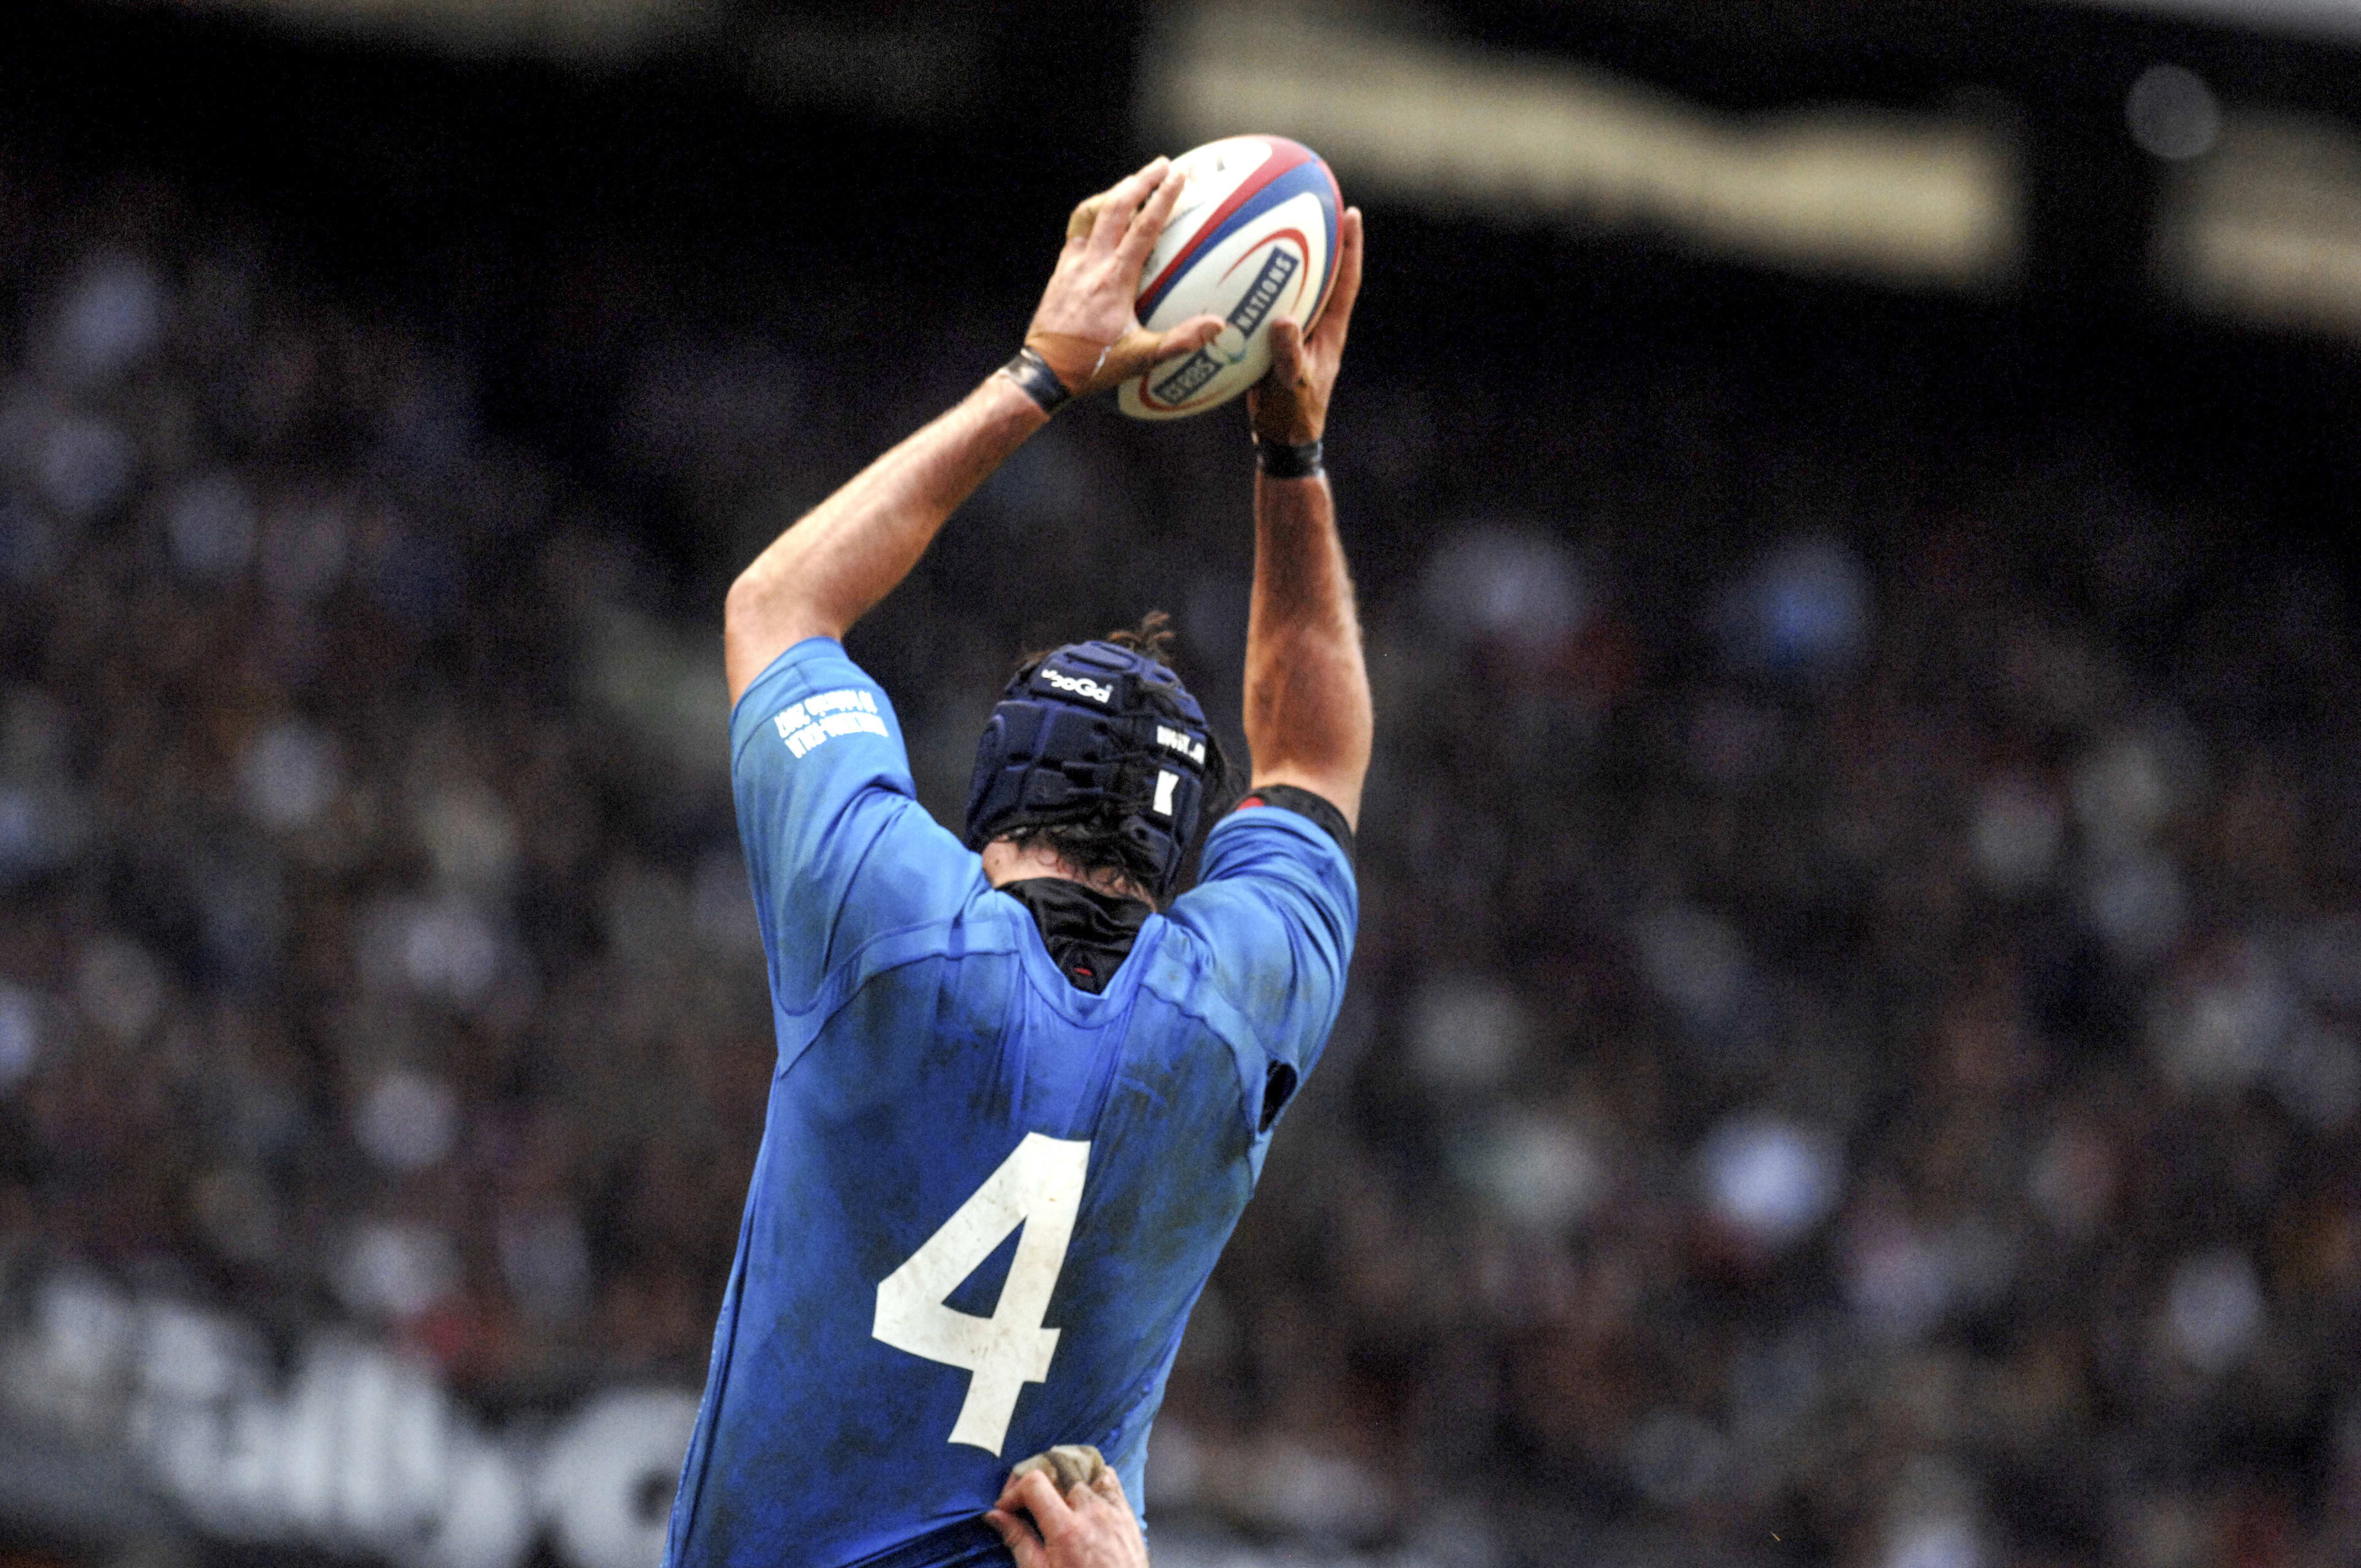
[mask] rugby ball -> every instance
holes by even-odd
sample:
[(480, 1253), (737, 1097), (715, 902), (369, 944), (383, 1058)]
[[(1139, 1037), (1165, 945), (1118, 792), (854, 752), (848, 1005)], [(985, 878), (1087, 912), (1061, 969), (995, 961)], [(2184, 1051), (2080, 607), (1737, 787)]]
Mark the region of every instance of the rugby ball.
[(1224, 318), (1224, 329), (1205, 348), (1160, 362), (1118, 389), (1118, 407), (1136, 419), (1170, 419), (1199, 413), (1234, 399), (1263, 377), (1270, 362), (1267, 325), (1283, 313), (1311, 327), (1327, 299), (1335, 269), (1341, 205), (1337, 183), (1324, 160), (1297, 142), (1272, 136), (1242, 136), (1207, 143), (1173, 160), (1187, 182), (1143, 269), (1136, 313), (1144, 326), (1159, 332), (1206, 313)]

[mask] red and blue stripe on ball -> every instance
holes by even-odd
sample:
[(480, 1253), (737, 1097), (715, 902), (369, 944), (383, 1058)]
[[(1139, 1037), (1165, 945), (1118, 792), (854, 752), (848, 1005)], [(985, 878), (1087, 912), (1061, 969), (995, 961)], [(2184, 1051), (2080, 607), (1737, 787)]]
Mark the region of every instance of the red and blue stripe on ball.
[(1297, 195), (1309, 192), (1319, 196), (1325, 237), (1323, 273), (1314, 295), (1314, 316), (1324, 301), (1335, 273), (1340, 193), (1328, 168), (1308, 148), (1287, 138), (1270, 137), (1272, 156), (1216, 209), (1188, 244), (1138, 296), (1136, 313), (1143, 322), (1149, 318), (1170, 289), (1198, 258), (1262, 214)]

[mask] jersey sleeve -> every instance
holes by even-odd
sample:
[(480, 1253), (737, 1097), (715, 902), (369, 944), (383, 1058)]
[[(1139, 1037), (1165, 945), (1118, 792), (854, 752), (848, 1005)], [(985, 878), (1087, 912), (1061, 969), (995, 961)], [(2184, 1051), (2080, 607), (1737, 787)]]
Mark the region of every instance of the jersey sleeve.
[(898, 720), (885, 694), (832, 640), (812, 638), (782, 653), (743, 694), (731, 718), (732, 782), (740, 830), (777, 1005), (788, 1016), (812, 1012), (830, 977), (879, 938), (952, 916), (975, 872), (975, 859), (917, 803)]
[(1169, 916), (1196, 937), (1211, 955), (1213, 981), (1254, 1034), (1267, 1062), (1268, 1096), (1256, 1111), (1257, 1131), (1265, 1132), (1296, 1083), (1312, 1068), (1340, 1010), (1357, 922), (1357, 890), (1352, 865), (1339, 843), (1309, 817), (1282, 806), (1262, 806), (1237, 810), (1215, 824), (1205, 841), (1198, 885), (1176, 900)]

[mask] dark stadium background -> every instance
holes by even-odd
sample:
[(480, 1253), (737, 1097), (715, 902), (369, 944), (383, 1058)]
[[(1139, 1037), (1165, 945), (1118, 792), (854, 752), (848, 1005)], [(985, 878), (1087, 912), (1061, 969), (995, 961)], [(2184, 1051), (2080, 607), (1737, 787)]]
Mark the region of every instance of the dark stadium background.
[[(1763, 266), (1651, 230), (1345, 188), (1368, 208), (1370, 268), (1329, 444), (1379, 695), (1353, 999), (1183, 1349), (1150, 1472), (1159, 1563), (2324, 1566), (2361, 1555), (2361, 801), (2353, 606), (2361, 399), (2356, 329), (2258, 323), (2180, 302), (2152, 260), (2174, 172), (2125, 133), (2125, 92), (2155, 62), (2193, 69), (2223, 102), (2361, 122), (2361, 52), (2335, 37), (2070, 5), (1609, 1), (1369, 13), (1513, 58), (1587, 62), (1733, 116), (1829, 102), (1984, 115), (2014, 138), (2025, 235), (2014, 266), (1955, 291)], [(1160, 149), (1135, 110), (1164, 12), (1126, 5), (713, 7), (653, 46), (601, 56), (298, 22), (269, 9), (17, 1), (0, 19), (0, 1563), (629, 1563), (648, 1559), (733, 1237), (772, 1053), (719, 756), (719, 596), (764, 538), (1013, 349), (1069, 204)], [(1087, 406), (1010, 466), (851, 642), (901, 706), (928, 804), (955, 814), (972, 734), (1016, 653), (1170, 609), (1187, 674), (1235, 738), (1249, 462), (1236, 414), (1149, 428)], [(280, 1434), (232, 1462), (242, 1409)]]

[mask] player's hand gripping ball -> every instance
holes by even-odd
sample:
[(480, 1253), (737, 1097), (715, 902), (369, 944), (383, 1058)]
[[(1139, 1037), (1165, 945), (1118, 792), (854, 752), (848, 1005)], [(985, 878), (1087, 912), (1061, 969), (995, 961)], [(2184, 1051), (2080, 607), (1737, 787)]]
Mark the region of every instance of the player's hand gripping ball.
[(1272, 136), (1242, 136), (1202, 145), (1173, 161), (1184, 187), (1146, 260), (1137, 303), (1137, 318), (1152, 332), (1210, 315), (1220, 319), (1221, 328), (1208, 342), (1188, 353), (1168, 356), (1120, 383), (1117, 404), (1126, 414), (1146, 420), (1192, 415), (1223, 404), (1261, 380), (1271, 363), (1269, 327), (1275, 321), (1290, 320), (1309, 334), (1323, 312), (1336, 277), (1342, 210), (1337, 183), (1324, 160), (1297, 142)]
[(1141, 418), (1171, 418), (1202, 411), (1230, 400), (1261, 378), (1271, 362), (1269, 328), (1288, 318), (1308, 330), (1325, 302), (1337, 271), (1340, 214), (1336, 184), (1323, 161), (1296, 143), (1274, 137), (1241, 137), (1208, 144), (1175, 159), (1159, 159), (1074, 209), (1060, 259), (1025, 339), (1070, 392), (1078, 396), (1118, 386), (1123, 411)]
[(1142, 327), (1134, 307), (1141, 270), (1185, 184), (1169, 159), (1159, 158), (1111, 188), (1086, 200), (1075, 209), (1055, 269), (1025, 337), (1026, 346), (1039, 356), (1071, 395), (1105, 390), (1163, 358), (1190, 353), (1213, 339), (1224, 323), (1211, 314), (1151, 331)]

